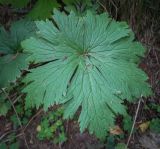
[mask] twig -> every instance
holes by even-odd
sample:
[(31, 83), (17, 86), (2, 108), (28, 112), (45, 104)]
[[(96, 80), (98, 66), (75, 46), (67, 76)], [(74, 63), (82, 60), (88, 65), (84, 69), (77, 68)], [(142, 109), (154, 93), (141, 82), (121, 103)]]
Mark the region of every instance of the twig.
[[(44, 111), (41, 109), (29, 120), (29, 121), (26, 125), (25, 127), (21, 128), (20, 127), (20, 131), (26, 132), (25, 131), (28, 127), (31, 122), (32, 122), (35, 117), (37, 117), (37, 115), (38, 115), (42, 112)], [(12, 131), (14, 132), (16, 130), (13, 130), (5, 133), (1, 136), (0, 135), (0, 140), (1, 140), (7, 135), (11, 133), (12, 133)], [(21, 133), (16, 136), (17, 137), (22, 135), (23, 134)], [(14, 139), (15, 137), (11, 138)], [(10, 140), (9, 138), (8, 140)]]
[(135, 115), (132, 127), (130, 133), (127, 143), (126, 148), (127, 149), (131, 139), (135, 125), (137, 118), (140, 106), (142, 98), (143, 97), (141, 97), (138, 103)]
[(37, 114), (38, 115), (42, 112), (44, 111), (41, 109), (29, 120), (29, 121), (24, 128), (23, 131), (25, 131), (29, 125), (33, 120), (36, 116), (37, 118)]
[(9, 134), (10, 134), (17, 131), (18, 130), (10, 130), (12, 131), (8, 131), (4, 133), (0, 136), (0, 141), (6, 136)]
[(158, 66), (160, 67), (160, 63), (158, 58), (157, 53), (154, 48), (154, 55), (155, 55)]
[(19, 95), (17, 98), (13, 99), (13, 104), (14, 104), (24, 95)]
[(15, 136), (7, 139), (1, 142), (1, 143), (5, 143), (14, 139), (18, 137), (23, 135), (23, 133), (19, 133), (21, 134), (18, 134)]
[(115, 14), (116, 14), (115, 18), (117, 21), (117, 13), (118, 9), (115, 3), (111, 0), (109, 0), (111, 4), (115, 7)]
[(102, 6), (105, 11), (107, 12), (107, 10), (105, 6), (99, 1), (97, 2), (101, 5), (99, 6)]
[(5, 133), (0, 136), (0, 140), (2, 140), (6, 135), (10, 134), (10, 131), (9, 131)]
[[(37, 118), (37, 114), (38, 115), (44, 110), (41, 109), (32, 117), (24, 128), (20, 128), (20, 131), (23, 131), (22, 133), (17, 134), (16, 136), (5, 140), (4, 142), (3, 140), (3, 143), (7, 142), (18, 137), (23, 135), (23, 133), (24, 131), (25, 133), (25, 131), (29, 125), (33, 120), (36, 116)], [(4, 133), (1, 137), (0, 135), (0, 140), (1, 140), (6, 136), (11, 133), (15, 131), (16, 130), (12, 131), (14, 130)]]
[(24, 133), (22, 124), (19, 117), (14, 105), (12, 101), (8, 95), (7, 94), (5, 90), (3, 89), (1, 89), (4, 94), (5, 94), (6, 98), (8, 98), (9, 102), (10, 100), (11, 106), (12, 106), (15, 113), (18, 121), (20, 125), (22, 132), (23, 136), (27, 149), (29, 149), (29, 147)]
[(66, 132), (68, 132), (69, 128), (69, 120), (67, 120), (66, 123)]

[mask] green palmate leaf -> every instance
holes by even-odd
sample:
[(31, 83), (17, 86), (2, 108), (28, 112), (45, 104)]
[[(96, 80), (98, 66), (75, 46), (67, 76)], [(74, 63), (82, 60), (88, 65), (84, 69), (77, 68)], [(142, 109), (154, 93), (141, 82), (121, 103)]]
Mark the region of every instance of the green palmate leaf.
[(22, 43), (23, 48), (30, 54), (28, 61), (36, 63), (45, 62), (44, 64), (32, 70), (24, 80), (29, 85), (22, 91), (27, 93), (26, 100), (26, 107), (44, 105), (45, 109), (54, 104), (60, 104), (64, 103), (64, 117), (67, 118), (72, 117), (81, 106), (81, 113), (79, 119), (81, 133), (86, 128), (88, 128), (90, 133), (94, 133), (99, 137), (103, 137), (106, 135), (107, 131), (114, 123), (114, 117), (118, 114), (126, 114), (125, 108), (122, 104), (124, 99), (131, 101), (136, 98), (142, 96), (147, 96), (151, 94), (150, 86), (146, 83), (147, 77), (145, 73), (138, 68), (138, 62), (145, 51), (141, 44), (133, 41), (134, 37), (132, 32), (124, 22), (117, 22), (109, 18), (107, 14), (94, 15), (89, 11), (83, 16), (77, 16), (75, 13), (71, 12), (68, 16), (55, 10), (54, 13), (54, 21), (56, 22), (56, 26), (50, 21), (40, 21), (36, 22), (38, 28), (37, 37), (28, 39)]
[(34, 19), (45, 19), (51, 17), (51, 14), (53, 10), (53, 8), (58, 8), (59, 6), (59, 5), (56, 0), (38, 0), (35, 5), (33, 9), (29, 12), (28, 17)]
[(27, 67), (27, 63), (25, 61), (26, 56), (27, 58), (27, 54), (23, 53), (22, 50), (21, 45), (20, 45), (23, 40), (34, 34), (35, 30), (35, 26), (33, 22), (28, 21), (24, 20), (20, 20), (12, 24), (10, 28), (10, 31), (6, 31), (2, 26), (0, 29), (0, 71), (0, 88), (5, 87), (9, 84), (10, 81), (15, 81), (16, 79), (16, 77), (20, 76), (20, 70), (25, 68)]

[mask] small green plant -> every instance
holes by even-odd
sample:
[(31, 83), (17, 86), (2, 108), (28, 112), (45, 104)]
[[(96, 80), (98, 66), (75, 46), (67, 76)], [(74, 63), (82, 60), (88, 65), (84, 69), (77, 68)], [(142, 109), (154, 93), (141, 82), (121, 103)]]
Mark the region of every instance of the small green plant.
[(10, 103), (5, 97), (3, 93), (0, 93), (0, 116), (6, 116), (6, 115), (11, 108), (11, 104)]
[(65, 142), (67, 140), (64, 128), (64, 123), (62, 119), (63, 109), (61, 108), (59, 108), (53, 112), (46, 113), (48, 114), (44, 116), (41, 121), (37, 128), (37, 137), (39, 140), (43, 140), (47, 139), (50, 140), (54, 140), (52, 141), (56, 144)]
[(155, 110), (160, 113), (160, 105), (153, 103), (150, 104), (151, 109)]
[(16, 135), (17, 134), (13, 133), (7, 136), (7, 137), (9, 141), (6, 143), (1, 143), (0, 141), (0, 149), (19, 149), (20, 146), (18, 140), (16, 139)]
[(122, 148), (125, 147), (127, 146), (123, 143), (118, 143), (120, 139), (121, 140), (124, 139), (124, 135), (122, 134), (118, 135), (114, 135), (110, 134), (107, 136), (107, 141), (106, 139), (107, 143), (105, 145), (106, 148), (109, 149), (128, 149), (126, 148)]
[(19, 143), (17, 142), (13, 143), (9, 143), (9, 145), (8, 145), (5, 143), (0, 144), (0, 149), (19, 149)]
[[(26, 125), (27, 124), (29, 120), (32, 115), (33, 112), (32, 109), (26, 109), (25, 111), (24, 105), (22, 100), (20, 100), (20, 101), (16, 103), (15, 108), (18, 115), (22, 124), (22, 125)], [(20, 126), (19, 122), (15, 113), (13, 113), (12, 115), (11, 113), (10, 119), (13, 124), (13, 127), (16, 128)]]
[(122, 143), (118, 143), (115, 148), (116, 149), (127, 149), (127, 148), (126, 144)]
[(97, 3), (92, 0), (75, 0), (77, 1), (73, 0), (63, 0), (63, 2), (64, 2), (66, 6), (65, 5), (65, 10), (68, 12), (72, 11), (71, 10), (80, 15), (86, 11), (87, 10), (88, 10), (92, 11), (96, 13), (96, 9), (97, 10), (99, 5), (97, 4), (99, 3)]
[(131, 116), (127, 114), (123, 119), (123, 127), (125, 131), (128, 131), (128, 134), (130, 132), (133, 124), (133, 121)]
[(155, 133), (160, 133), (160, 118), (155, 118), (151, 120), (150, 125), (150, 130)]

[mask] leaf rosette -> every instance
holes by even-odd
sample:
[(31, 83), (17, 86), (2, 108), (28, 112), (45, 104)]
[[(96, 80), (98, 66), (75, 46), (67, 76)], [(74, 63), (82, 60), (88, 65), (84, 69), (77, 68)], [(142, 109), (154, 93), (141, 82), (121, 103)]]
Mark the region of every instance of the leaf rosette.
[(45, 62), (40, 66), (30, 70), (30, 72), (24, 80), (29, 85), (22, 91), (27, 93), (26, 100), (26, 107), (34, 106), (38, 107), (43, 105), (45, 109), (54, 104), (64, 104), (64, 118), (74, 117), (73, 116), (80, 107), (81, 111), (79, 119), (81, 133), (86, 128), (88, 128), (90, 133), (94, 133), (99, 138), (105, 137), (108, 129), (114, 125), (114, 119), (117, 114), (126, 114), (125, 106), (122, 104), (124, 99), (131, 101), (141, 96), (145, 97), (150, 95), (151, 91), (150, 87), (146, 81), (148, 79), (145, 73), (137, 67), (140, 60), (144, 55), (145, 50), (141, 44), (134, 41), (134, 36), (131, 30), (125, 22), (117, 22), (112, 19), (105, 13), (98, 15), (92, 14), (89, 10), (84, 16), (79, 16), (72, 12), (68, 15), (67, 15), (56, 10), (54, 12), (54, 23), (48, 20), (46, 21), (37, 21), (36, 23), (38, 30), (36, 37), (25, 40), (22, 45), (26, 52), (27, 52), (31, 55), (27, 58), (29, 62), (40, 63)]

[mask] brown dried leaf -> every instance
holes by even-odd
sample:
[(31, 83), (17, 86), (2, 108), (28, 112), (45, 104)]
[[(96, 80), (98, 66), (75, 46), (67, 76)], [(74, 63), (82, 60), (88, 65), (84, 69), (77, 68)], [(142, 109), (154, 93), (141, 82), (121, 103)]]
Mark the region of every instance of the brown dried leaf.
[(145, 122), (141, 124), (138, 126), (143, 134), (148, 128), (150, 123), (150, 121), (146, 121), (148, 122)]
[(123, 130), (117, 125), (115, 127), (110, 129), (110, 134), (118, 135), (123, 134)]

